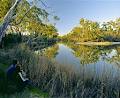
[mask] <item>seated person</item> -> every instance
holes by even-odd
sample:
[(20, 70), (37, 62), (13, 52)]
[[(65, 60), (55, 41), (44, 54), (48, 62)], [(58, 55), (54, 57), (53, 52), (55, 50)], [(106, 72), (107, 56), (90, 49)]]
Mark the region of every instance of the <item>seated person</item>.
[(7, 70), (7, 75), (8, 79), (9, 79), (13, 80), (17, 82), (20, 81), (24, 83), (24, 82), (28, 82), (29, 79), (26, 77), (26, 73), (22, 70), (21, 69), (19, 64), (17, 60), (13, 60), (13, 62), (9, 68)]

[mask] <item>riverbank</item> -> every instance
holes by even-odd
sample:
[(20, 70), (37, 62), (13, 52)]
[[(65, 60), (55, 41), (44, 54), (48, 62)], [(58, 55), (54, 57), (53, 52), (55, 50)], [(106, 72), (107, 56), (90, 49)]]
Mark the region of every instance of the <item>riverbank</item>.
[[(5, 66), (9, 65), (8, 61), (7, 60), (15, 57), (16, 58), (17, 58), (22, 66), (26, 73), (28, 72), (28, 75), (30, 79), (33, 83), (37, 85), (38, 90), (40, 90), (43, 92), (47, 92), (47, 93), (51, 98), (55, 97), (56, 98), (60, 97), (61, 98), (67, 97), (68, 98), (95, 98), (99, 97), (103, 98), (103, 94), (106, 98), (119, 98), (119, 91), (120, 85), (119, 87), (120, 80), (119, 75), (115, 77), (114, 74), (110, 76), (109, 74), (102, 75), (98, 77), (90, 76), (89, 76), (91, 73), (88, 75), (82, 72), (86, 71), (85, 70), (80, 73), (77, 72), (72, 69), (72, 67), (66, 66), (66, 64), (61, 65), (56, 62), (52, 61), (52, 60), (38, 54), (31, 50), (30, 49), (25, 43), (15, 46), (10, 49), (4, 50), (6, 49), (0, 51), (1, 56), (0, 60), (1, 62), (0, 63), (4, 61)], [(31, 91), (28, 90), (28, 93), (24, 93), (24, 90), (22, 93), (26, 95), (27, 94), (31, 95)], [(23, 98), (36, 98), (34, 97), (22, 97)], [(98, 73), (96, 71), (95, 75), (97, 76)], [(109, 72), (107, 71), (109, 70), (105, 71), (103, 72), (105, 73)], [(42, 97), (35, 97), (37, 98), (41, 98)], [(79, 50), (76, 44), (77, 49)], [(5, 91), (7, 90), (4, 87)], [(12, 95), (15, 96), (16, 96), (16, 94)], [(7, 63), (6, 65), (5, 63), (6, 61)], [(12, 97), (12, 98), (16, 98), (16, 97)], [(85, 49), (86, 48), (82, 49), (85, 50)], [(20, 92), (19, 95), (21, 95)], [(18, 97), (18, 98), (22, 98), (20, 97)], [(89, 52), (84, 52), (87, 53)], [(84, 67), (86, 66), (85, 64)], [(35, 92), (36, 94), (36, 89)]]
[(120, 42), (79, 42), (75, 44), (80, 45), (105, 45), (103, 46), (112, 45), (120, 45)]
[(14, 48), (10, 49), (12, 48), (8, 49), (0, 49), (0, 98), (48, 98), (48, 93), (41, 91), (40, 88), (36, 87), (38, 86), (35, 87), (31, 85), (27, 85), (26, 87), (19, 91), (15, 91), (19, 89), (20, 88), (16, 86), (17, 84), (16, 82), (16, 84), (11, 82), (11, 83), (8, 84), (9, 81), (7, 81), (6, 76), (6, 70), (9, 66), (11, 63), (13, 58), (12, 57), (12, 56), (17, 54), (13, 53), (14, 51), (15, 53), (15, 49)]
[[(12, 84), (6, 85), (8, 84), (6, 83), (10, 81), (6, 81), (5, 76), (4, 78), (5, 74), (5, 71), (6, 69), (9, 65), (2, 64), (2, 62), (0, 62), (0, 98), (48, 98), (48, 93), (42, 92), (39, 88), (30, 86), (26, 86), (23, 90), (18, 92), (19, 91), (14, 90), (16, 89), (16, 85), (15, 87), (16, 84)], [(8, 93), (8, 92), (12, 92), (13, 93)], [(8, 88), (10, 89), (7, 89)]]

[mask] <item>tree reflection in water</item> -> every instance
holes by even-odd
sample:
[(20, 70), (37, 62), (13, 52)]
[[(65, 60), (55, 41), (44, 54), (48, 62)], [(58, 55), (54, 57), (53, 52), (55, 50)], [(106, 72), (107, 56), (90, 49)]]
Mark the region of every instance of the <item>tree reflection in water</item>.
[(67, 46), (74, 50), (74, 55), (80, 59), (80, 63), (83, 65), (94, 63), (95, 63), (102, 59), (103, 60), (107, 61), (107, 62), (109, 61), (110, 63), (115, 62), (119, 62), (120, 60), (120, 46), (94, 46), (80, 45), (71, 44), (67, 44)]

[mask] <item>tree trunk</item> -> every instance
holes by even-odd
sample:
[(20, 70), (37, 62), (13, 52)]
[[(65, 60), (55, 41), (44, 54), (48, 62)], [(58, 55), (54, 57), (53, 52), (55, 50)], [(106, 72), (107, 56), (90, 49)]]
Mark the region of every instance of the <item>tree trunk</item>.
[(21, 1), (23, 0), (16, 0), (16, 1), (13, 5), (9, 10), (5, 16), (3, 22), (1, 26), (0, 24), (0, 41), (1, 43), (2, 39), (5, 35), (5, 31), (7, 28), (12, 19), (13, 16), (16, 8), (20, 2)]

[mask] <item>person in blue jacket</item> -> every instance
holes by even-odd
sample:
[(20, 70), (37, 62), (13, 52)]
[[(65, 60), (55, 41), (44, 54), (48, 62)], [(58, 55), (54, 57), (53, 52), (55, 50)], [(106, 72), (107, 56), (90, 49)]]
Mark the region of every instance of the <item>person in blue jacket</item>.
[(12, 63), (8, 68), (7, 71), (7, 76), (10, 80), (11, 77), (11, 80), (14, 72), (15, 72), (17, 64), (18, 64), (18, 62), (15, 58)]
[(13, 60), (13, 63), (8, 67), (7, 72), (7, 77), (8, 79), (13, 81), (17, 83), (18, 81), (23, 83), (26, 84), (30, 81), (29, 80), (26, 76), (26, 73), (22, 70), (21, 69), (19, 64), (17, 60)]

